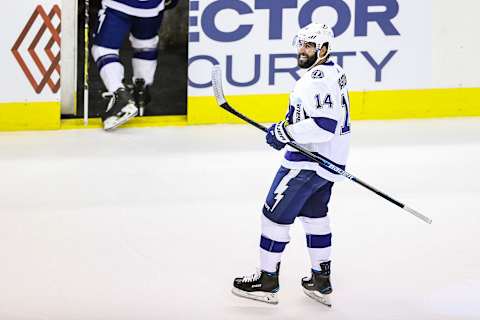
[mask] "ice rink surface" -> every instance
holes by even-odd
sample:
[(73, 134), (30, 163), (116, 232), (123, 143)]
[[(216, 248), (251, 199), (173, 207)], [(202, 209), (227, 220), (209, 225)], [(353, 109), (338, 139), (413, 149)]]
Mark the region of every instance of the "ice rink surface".
[(278, 306), (238, 298), (229, 293), (234, 276), (255, 272), (258, 262), (260, 210), (282, 155), (265, 145), (263, 134), (255, 128), (242, 125), (229, 125), (134, 129), (121, 129), (113, 133), (94, 130), (0, 133), (0, 166), (2, 177), (0, 190), (0, 320), (250, 319), (369, 319), (480, 320), (480, 118), (400, 121), (358, 121), (353, 123), (352, 145), (348, 171), (432, 218), (433, 224), (429, 225), (348, 180), (335, 185), (330, 206), (333, 234), (332, 280), (334, 288), (333, 305), (331, 310), (306, 297), (301, 290), (300, 280), (310, 269), (303, 230), (299, 222), (291, 229), (292, 240), (283, 255)]

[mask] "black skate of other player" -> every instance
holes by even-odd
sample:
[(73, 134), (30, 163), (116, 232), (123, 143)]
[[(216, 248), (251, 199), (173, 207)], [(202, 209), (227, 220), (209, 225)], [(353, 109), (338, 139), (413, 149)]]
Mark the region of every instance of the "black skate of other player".
[(135, 106), (130, 94), (125, 88), (120, 88), (113, 93), (107, 92), (102, 95), (105, 99), (110, 99), (106, 111), (101, 116), (103, 123), (104, 128), (106, 131), (110, 131), (125, 123), (131, 118), (136, 116), (139, 110)]
[(149, 90), (150, 86), (149, 86), (145, 84), (145, 80), (141, 78), (137, 78), (139, 79), (136, 79), (133, 85), (133, 98), (135, 102), (136, 107), (139, 109), (139, 115), (142, 116), (145, 114), (146, 107), (151, 101), (151, 96)]

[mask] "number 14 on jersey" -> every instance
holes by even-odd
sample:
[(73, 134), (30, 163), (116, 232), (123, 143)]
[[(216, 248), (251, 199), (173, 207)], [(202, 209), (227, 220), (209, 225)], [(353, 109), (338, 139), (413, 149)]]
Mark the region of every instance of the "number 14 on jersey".
[[(344, 112), (344, 116), (341, 128), (341, 130), (340, 134), (346, 134), (350, 132), (350, 106), (348, 94), (346, 95), (342, 93), (341, 96), (341, 102), (342, 108)], [(320, 94), (316, 94), (315, 97), (317, 108), (322, 108), (326, 106), (330, 108), (332, 108), (333, 104), (332, 102), (331, 95), (327, 94), (323, 100), (322, 102)]]

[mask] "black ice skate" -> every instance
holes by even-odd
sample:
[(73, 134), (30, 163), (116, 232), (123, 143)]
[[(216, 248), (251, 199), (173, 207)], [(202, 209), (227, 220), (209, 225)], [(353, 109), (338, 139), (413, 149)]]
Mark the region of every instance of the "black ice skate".
[(330, 278), (330, 262), (331, 261), (320, 263), (321, 271), (316, 271), (312, 270), (312, 274), (310, 278), (306, 277), (302, 279), (302, 283), (303, 289), (305, 294), (311, 298), (329, 307), (333, 306), (332, 305), (330, 300), (330, 296), (333, 290), (331, 285)]
[(238, 296), (264, 302), (271, 304), (278, 304), (278, 300), (277, 293), (279, 289), (279, 268), (280, 264), (277, 264), (277, 273), (271, 273), (259, 270), (254, 274), (248, 276), (240, 277), (234, 279), (232, 293)]
[(107, 99), (110, 99), (107, 108), (106, 112), (102, 115), (102, 119), (105, 131), (109, 131), (112, 130), (128, 121), (131, 118), (137, 116), (138, 110), (135, 106), (128, 91), (124, 88), (121, 88), (113, 93), (108, 92), (103, 94), (102, 96)]
[(140, 79), (136, 79), (133, 85), (133, 96), (135, 103), (136, 106), (139, 110), (139, 116), (143, 116), (146, 109), (146, 106), (150, 103), (151, 99), (151, 96), (149, 90), (149, 86), (146, 86), (145, 83), (144, 79), (138, 78)]

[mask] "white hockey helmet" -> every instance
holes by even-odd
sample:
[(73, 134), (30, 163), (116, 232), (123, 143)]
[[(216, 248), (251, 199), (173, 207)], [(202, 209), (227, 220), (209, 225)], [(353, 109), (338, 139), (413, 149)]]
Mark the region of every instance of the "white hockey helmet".
[(328, 25), (324, 24), (316, 23), (313, 22), (308, 25), (302, 28), (298, 31), (297, 35), (294, 40), (294, 45), (298, 48), (307, 42), (315, 43), (317, 51), (318, 53), (324, 44), (328, 44), (327, 48), (327, 52), (324, 57), (318, 57), (321, 59), (325, 58), (332, 50), (332, 44), (334, 36), (332, 29)]

